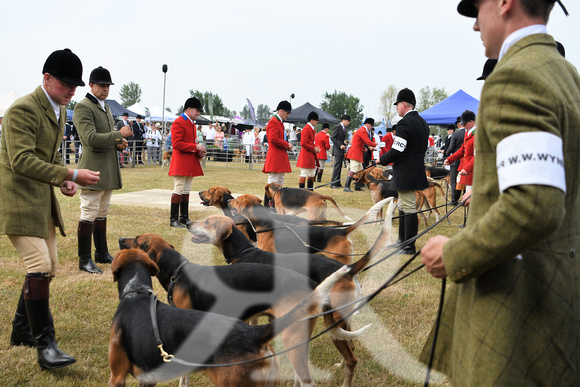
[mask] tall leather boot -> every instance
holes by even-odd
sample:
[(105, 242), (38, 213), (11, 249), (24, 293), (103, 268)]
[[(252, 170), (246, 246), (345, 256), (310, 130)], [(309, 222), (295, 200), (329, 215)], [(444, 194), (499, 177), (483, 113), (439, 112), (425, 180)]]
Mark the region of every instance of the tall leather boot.
[(180, 223), (179, 220), (179, 214), (181, 199), (181, 195), (173, 193), (171, 199), (170, 225), (170, 227), (182, 228), (186, 227)]
[(46, 369), (53, 369), (63, 367), (72, 364), (76, 362), (75, 358), (67, 354), (58, 348), (55, 338), (55, 333), (53, 319), (49, 307), (49, 285), (51, 278), (47, 273), (28, 273), (25, 278), (23, 293), (24, 300), (32, 334), (37, 343), (38, 362), (41, 368)]
[(363, 191), (362, 187), (363, 185), (364, 184), (360, 182), (360, 181), (355, 183), (355, 189), (353, 190), (358, 191)]
[(345, 187), (343, 191), (346, 192), (353, 192), (350, 187), (352, 180), (352, 176), (349, 174), (346, 179), (345, 183)]
[(113, 262), (113, 258), (110, 254), (108, 250), (108, 246), (106, 237), (107, 219), (105, 218), (96, 218), (93, 223), (93, 238), (95, 246), (95, 263), (111, 264)]
[[(405, 241), (406, 241), (416, 236), (418, 232), (418, 217), (416, 213), (412, 214), (407, 214), (405, 222)], [(415, 242), (412, 242), (404, 247), (402, 254), (410, 254), (412, 255), (416, 253)]]
[(313, 191), (314, 181), (314, 177), (308, 177), (307, 180), (307, 189), (311, 191)]
[(305, 187), (306, 178), (302, 176), (300, 176), (299, 179), (299, 188), (300, 188), (304, 189)]
[(180, 211), (180, 215), (179, 222), (183, 225), (188, 226), (192, 222), (191, 221), (188, 216), (189, 200), (189, 194), (183, 194), (182, 196), (181, 194)]
[(316, 182), (317, 180), (317, 182), (321, 182), (322, 174), (323, 176), (324, 169), (318, 169), (317, 176)]
[(78, 237), (78, 245), (79, 267), (80, 270), (88, 272), (92, 274), (101, 274), (102, 270), (97, 267), (94, 263), (92, 259), (91, 252), (91, 241), (93, 230), (93, 222), (83, 220), (79, 220), (77, 235)]
[(29, 323), (24, 300), (24, 290), (22, 290), (19, 299), (17, 306), (16, 312), (12, 324), (12, 331), (10, 341), (10, 345), (15, 346), (23, 346), (36, 347), (36, 340), (32, 336)]
[(398, 228), (398, 240), (393, 243), (387, 246), (391, 248), (400, 246), (403, 242), (405, 238), (405, 214), (403, 210), (398, 210), (399, 217), (398, 219), (399, 223)]

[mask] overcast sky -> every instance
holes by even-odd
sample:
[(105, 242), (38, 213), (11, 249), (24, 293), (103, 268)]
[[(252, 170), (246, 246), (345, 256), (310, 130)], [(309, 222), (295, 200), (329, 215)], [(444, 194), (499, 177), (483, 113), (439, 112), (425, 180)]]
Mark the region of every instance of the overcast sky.
[[(253, 0), (165, 1), (102, 0), (95, 2), (76, 1), (4, 0), (0, 6), (0, 41), (2, 52), (0, 63), (0, 98), (12, 90), (23, 96), (40, 84), (43, 63), (52, 51), (68, 47), (81, 58), (84, 68), (83, 78), (87, 85), (90, 71), (100, 65), (110, 70), (114, 84), (109, 97), (119, 100), (118, 93), (123, 84), (136, 81), (143, 89), (141, 104), (148, 107), (163, 104), (163, 63), (168, 65), (165, 105), (174, 111), (188, 98), (190, 89), (218, 93), (227, 108), (240, 112), (249, 97), (254, 106), (265, 103), (272, 108), (294, 93), (293, 107), (308, 102), (319, 106), (325, 92), (340, 91), (360, 98), (365, 114), (379, 119), (379, 97), (389, 84), (393, 84), (398, 88), (409, 87), (417, 93), (424, 86), (444, 88), (450, 96), (460, 88), (479, 99), (482, 83), (475, 80), (480, 74), (486, 58), (479, 34), (472, 30), (474, 20), (460, 16), (456, 11), (458, 0), (353, 1), (337, 0)], [(547, 30), (565, 46), (567, 59), (577, 67), (580, 63), (580, 50), (576, 40), (580, 35), (580, 5), (578, 1), (563, 0), (571, 16), (567, 18), (556, 4)], [(88, 91), (88, 87), (78, 89), (73, 100), (80, 101)]]

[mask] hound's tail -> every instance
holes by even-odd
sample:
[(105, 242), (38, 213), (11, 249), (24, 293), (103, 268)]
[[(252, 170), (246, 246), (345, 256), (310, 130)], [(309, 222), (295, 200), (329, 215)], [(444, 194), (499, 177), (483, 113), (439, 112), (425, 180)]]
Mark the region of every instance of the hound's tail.
[(374, 205), (356, 222), (352, 224), (347, 228), (345, 230), (345, 235), (349, 235), (351, 233), (357, 228), (366, 222), (367, 220), (377, 216), (377, 215), (387, 203), (389, 199), (388, 198), (378, 202)]
[(278, 318), (272, 323), (255, 327), (259, 332), (258, 342), (263, 344), (267, 343), (289, 326), (303, 319), (321, 312), (323, 305), (330, 305), (329, 293), (339, 279), (346, 275), (350, 271), (349, 267), (345, 265), (329, 276), (314, 289), (307, 298), (283, 316)]
[(346, 277), (352, 278), (367, 266), (369, 262), (375, 258), (380, 252), (386, 248), (390, 238), (392, 226), (392, 218), (394, 210), (396, 206), (391, 196), (390, 198), (384, 199), (371, 208), (371, 210), (378, 208), (377, 210), (383, 207), (386, 202), (390, 202), (387, 211), (382, 228), (375, 242), (363, 257), (353, 264), (349, 265), (351, 269)]
[(335, 201), (331, 196), (325, 195), (321, 195), (321, 197), (322, 199), (330, 202), (334, 207), (340, 215), (350, 220), (352, 220), (351, 218), (344, 214), (342, 210), (340, 209)]

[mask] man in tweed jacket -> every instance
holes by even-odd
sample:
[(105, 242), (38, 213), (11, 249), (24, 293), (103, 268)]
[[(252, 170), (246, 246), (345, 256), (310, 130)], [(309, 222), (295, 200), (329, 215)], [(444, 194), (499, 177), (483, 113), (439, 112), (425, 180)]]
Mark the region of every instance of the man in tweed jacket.
[(97, 267), (92, 260), (91, 245), (91, 237), (95, 241), (95, 262), (100, 263), (111, 264), (113, 259), (108, 250), (106, 235), (108, 214), (113, 190), (122, 188), (122, 182), (119, 162), (117, 156), (117, 151), (123, 151), (128, 145), (126, 138), (132, 135), (132, 129), (127, 125), (115, 130), (113, 117), (110, 108), (106, 102), (110, 87), (113, 83), (109, 71), (101, 66), (91, 72), (89, 80), (90, 92), (75, 106), (73, 118), (74, 123), (77, 128), (83, 148), (78, 167), (101, 171), (101, 178), (97, 184), (87, 187), (81, 187), (80, 198), (81, 206), (81, 213), (77, 231), (79, 264), (79, 269), (91, 273), (101, 274), (102, 270)]
[[(578, 192), (580, 181), (580, 77), (575, 68), (558, 53), (554, 39), (547, 34), (546, 23), (555, 1), (535, 0), (462, 0), (458, 7), (460, 14), (476, 18), (474, 29), (481, 32), (487, 57), (500, 59), (483, 87), (477, 118), (476, 154), (470, 216), (465, 230), (451, 239), (440, 236), (431, 238), (421, 251), (427, 270), (437, 278), (448, 276), (452, 283), (446, 297), (435, 355), (435, 368), (451, 376), (454, 385), (466, 386), (487, 385), (516, 386), (531, 385), (554, 386), (578, 386), (580, 382), (580, 264), (577, 252), (580, 246), (580, 197)], [(429, 358), (432, 335), (421, 357), (424, 362)]]
[(74, 196), (77, 190), (75, 181), (82, 185), (96, 184), (100, 174), (86, 169), (75, 170), (65, 167), (58, 149), (62, 140), (66, 118), (65, 107), (74, 95), (77, 86), (84, 86), (82, 79), (82, 65), (80, 59), (68, 49), (54, 51), (46, 61), (43, 68), (43, 83), (35, 91), (19, 99), (9, 108), (4, 118), (0, 156), (0, 235), (6, 234), (26, 264), (27, 272), (13, 322), (11, 345), (23, 345), (37, 347), (39, 365), (46, 370), (66, 366), (75, 362), (74, 358), (59, 349), (55, 341), (53, 318), (49, 308), (49, 285), (57, 269), (56, 226), (65, 236), (62, 218), (53, 187), (58, 187), (65, 196)]

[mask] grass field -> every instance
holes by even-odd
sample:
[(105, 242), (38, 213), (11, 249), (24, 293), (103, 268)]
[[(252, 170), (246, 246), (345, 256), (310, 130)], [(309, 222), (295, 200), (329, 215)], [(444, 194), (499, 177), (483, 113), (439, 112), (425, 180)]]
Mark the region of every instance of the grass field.
[[(51, 286), (51, 304), (59, 347), (77, 359), (77, 364), (54, 371), (41, 371), (36, 360), (36, 350), (25, 347), (9, 347), (11, 323), (24, 278), (25, 266), (6, 236), (0, 236), (0, 308), (4, 311), (0, 316), (0, 353), (1, 359), (0, 386), (32, 385), (37, 386), (106, 386), (109, 377), (108, 348), (111, 321), (118, 304), (118, 293), (108, 265), (99, 265), (105, 272), (101, 275), (92, 275), (78, 270), (76, 229), (80, 213), (78, 195), (70, 199), (60, 194), (59, 198), (68, 237), (58, 237), (59, 270)], [(430, 277), (423, 269), (405, 280), (385, 290), (353, 318), (353, 328), (357, 329), (370, 322), (374, 325), (357, 343), (356, 354), (359, 360), (353, 383), (359, 386), (414, 386), (423, 384), (426, 369), (416, 361), (435, 318), (441, 282)], [(108, 242), (112, 255), (118, 250), (118, 237), (133, 236), (148, 232), (160, 234), (193, 262), (205, 264), (226, 264), (216, 249), (208, 245), (193, 245), (185, 229), (169, 228), (169, 210), (112, 205), (108, 219)], [(233, 193), (251, 193), (263, 198), (263, 189), (267, 179), (258, 166), (252, 172), (244, 164), (232, 164), (228, 168), (207, 162), (204, 177), (195, 178), (192, 191), (203, 190), (216, 185), (227, 186)], [(333, 366), (341, 360), (329, 338), (323, 336), (310, 344), (311, 371), (318, 386), (338, 386), (342, 384), (343, 370)], [(123, 169), (124, 188), (115, 194), (156, 188), (173, 189), (173, 179), (157, 165)], [(318, 191), (332, 196), (348, 216), (357, 220), (373, 204), (368, 191), (349, 193), (324, 187)], [(392, 273), (408, 256), (393, 257), (359, 277), (365, 294), (370, 293), (387, 280)], [(381, 226), (376, 225), (364, 225), (351, 235), (356, 253), (364, 253), (373, 242)], [(457, 225), (463, 222), (463, 210), (451, 215), (451, 225), (443, 222), (416, 243), (419, 249), (431, 235), (440, 234), (450, 236), (458, 232)], [(280, 357), (282, 386), (293, 386), (293, 373), (286, 356)], [(191, 385), (200, 386), (212, 385), (205, 373), (196, 373), (191, 380)], [(190, 219), (202, 219), (218, 212), (215, 208), (201, 211), (190, 211)], [(298, 186), (298, 172), (286, 175), (286, 186)], [(155, 290), (161, 300), (166, 301), (166, 293), (154, 278)], [(439, 375), (432, 375), (432, 384), (449, 385), (448, 381)], [(344, 220), (329, 205), (328, 216), (336, 220)], [(128, 385), (138, 385), (132, 376), (127, 379)], [(322, 183), (329, 182), (330, 174), (327, 170)], [(283, 349), (277, 338), (274, 348)], [(197, 195), (193, 192), (190, 202), (197, 201)], [(163, 385), (178, 386), (177, 380)], [(419, 232), (426, 227), (421, 221)], [(393, 233), (398, 232), (395, 220)], [(437, 204), (444, 203), (440, 196)]]

